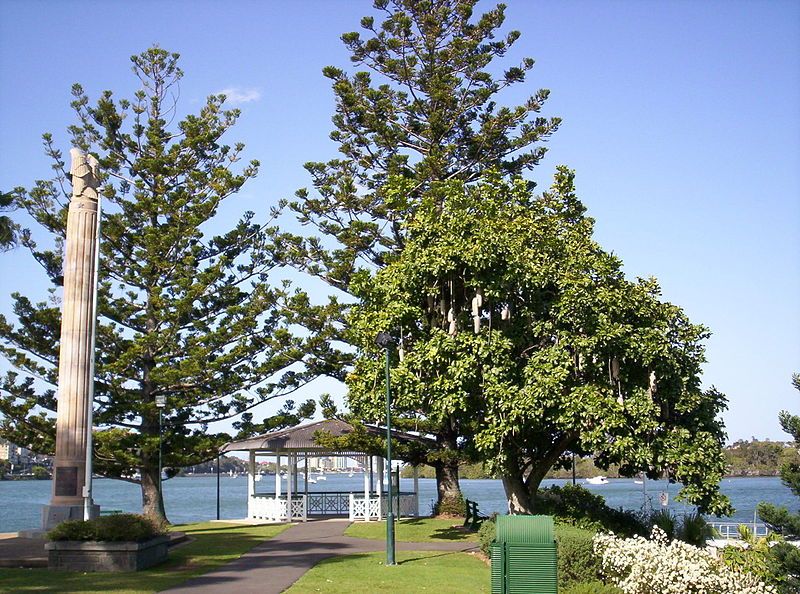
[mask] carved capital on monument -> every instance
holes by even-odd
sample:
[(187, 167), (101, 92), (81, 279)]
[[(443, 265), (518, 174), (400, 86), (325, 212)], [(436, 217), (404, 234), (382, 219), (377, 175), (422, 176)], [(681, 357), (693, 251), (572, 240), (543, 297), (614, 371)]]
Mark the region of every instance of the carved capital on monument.
[(71, 160), (71, 165), (70, 172), (73, 190), (72, 199), (86, 199), (97, 201), (98, 197), (98, 188), (100, 184), (98, 173), (98, 161), (94, 156), (85, 154), (78, 148), (73, 148), (70, 150)]

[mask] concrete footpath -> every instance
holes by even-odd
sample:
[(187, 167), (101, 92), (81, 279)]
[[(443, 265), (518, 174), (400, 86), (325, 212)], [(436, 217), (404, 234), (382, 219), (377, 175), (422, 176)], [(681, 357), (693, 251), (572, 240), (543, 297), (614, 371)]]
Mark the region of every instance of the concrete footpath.
[[(349, 520), (333, 519), (312, 521), (295, 525), (258, 545), (242, 556), (218, 569), (189, 580), (179, 586), (165, 591), (170, 593), (245, 594), (279, 594), (289, 587), (317, 563), (329, 557), (386, 550), (384, 541), (361, 539), (345, 536), (344, 531), (349, 524)], [(429, 542), (419, 543), (397, 542), (397, 550), (407, 550), (422, 551), (426, 550), (459, 552), (478, 549), (477, 542)]]

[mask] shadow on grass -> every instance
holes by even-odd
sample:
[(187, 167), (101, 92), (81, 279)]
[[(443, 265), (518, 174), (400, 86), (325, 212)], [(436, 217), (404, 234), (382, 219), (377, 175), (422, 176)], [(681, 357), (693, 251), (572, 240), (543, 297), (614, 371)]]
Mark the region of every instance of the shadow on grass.
[(426, 554), (422, 556), (405, 559), (396, 563), (399, 565), (403, 565), (415, 562), (428, 560), (429, 559), (452, 556), (458, 554), (463, 554), (455, 551), (451, 551), (449, 552), (442, 552), (436, 553)]
[(447, 528), (440, 528), (435, 530), (429, 537), (433, 539), (455, 541), (467, 540), (469, 536), (474, 533), (458, 526)]

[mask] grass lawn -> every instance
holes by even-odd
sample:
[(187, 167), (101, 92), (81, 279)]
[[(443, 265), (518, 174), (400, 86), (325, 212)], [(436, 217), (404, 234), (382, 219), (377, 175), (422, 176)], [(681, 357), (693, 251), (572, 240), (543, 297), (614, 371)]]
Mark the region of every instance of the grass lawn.
[[(397, 541), (410, 542), (429, 542), (456, 541), (477, 542), (477, 533), (467, 531), (460, 529), (460, 523), (458, 518), (450, 519), (424, 518), (401, 519), (396, 524), (395, 537)], [(345, 532), (347, 536), (359, 538), (382, 540), (386, 538), (386, 521), (379, 522), (353, 522)]]
[(45, 569), (0, 569), (0, 592), (28, 593), (59, 592), (79, 593), (85, 592), (152, 593), (177, 585), (189, 578), (209, 571), (240, 556), (261, 542), (283, 531), (290, 524), (259, 526), (252, 526), (216, 523), (199, 523), (175, 526), (174, 530), (184, 532), (195, 540), (170, 550), (169, 557), (165, 563), (143, 571), (122, 573), (84, 573), (60, 571), (52, 571)]
[(441, 552), (434, 551), (416, 552), (397, 552), (397, 566), (385, 567), (385, 552), (358, 554), (331, 558), (323, 561), (309, 571), (288, 590), (287, 594), (329, 593), (334, 594), (362, 594), (368, 592), (393, 592), (410, 594), (424, 592), (440, 594), (477, 594), (490, 592), (489, 567), (480, 559), (465, 553)]

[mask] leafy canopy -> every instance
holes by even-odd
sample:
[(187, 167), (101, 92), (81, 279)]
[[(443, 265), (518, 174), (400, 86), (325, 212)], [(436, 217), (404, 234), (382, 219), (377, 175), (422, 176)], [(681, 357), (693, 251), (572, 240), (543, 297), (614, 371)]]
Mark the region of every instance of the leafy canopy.
[[(426, 430), (446, 422), (457, 431), (459, 448), (466, 456), (476, 457), (505, 476), (507, 490), (527, 510), (543, 476), (569, 450), (595, 454), (598, 465), (620, 464), (622, 474), (666, 472), (684, 485), (683, 497), (705, 510), (728, 512), (730, 505), (717, 489), (724, 470), (723, 427), (717, 415), (725, 408), (725, 397), (714, 390), (700, 391), (699, 378), (707, 329), (690, 323), (679, 307), (662, 301), (655, 280), (626, 281), (619, 260), (603, 251), (591, 238), (593, 224), (574, 192), (572, 171), (559, 167), (552, 189), (537, 198), (523, 179), (506, 182), (497, 173), (470, 187), (455, 181), (432, 186), (405, 225), (406, 247), (376, 273), (361, 272), (352, 283), (359, 303), (351, 312), (348, 338), (361, 352), (348, 379), (350, 406), (365, 419), (380, 419), (382, 362), (373, 343), (375, 332), (401, 330), (403, 358), (394, 362), (391, 375), (395, 404), (409, 423)], [(386, 194), (407, 192), (410, 180), (398, 179)]]

